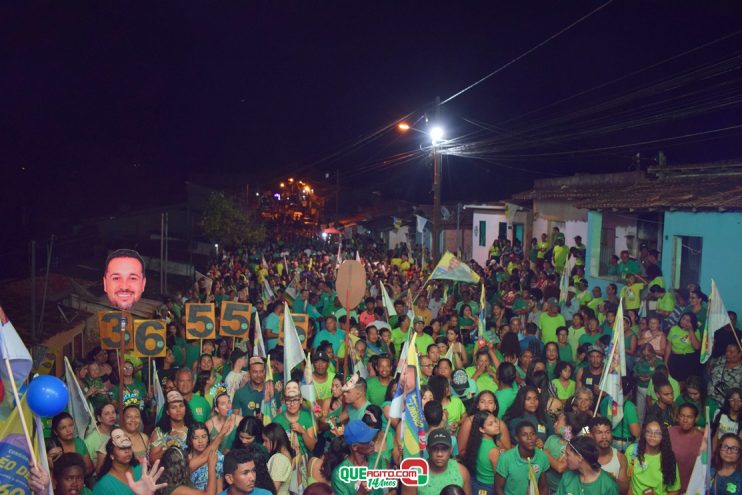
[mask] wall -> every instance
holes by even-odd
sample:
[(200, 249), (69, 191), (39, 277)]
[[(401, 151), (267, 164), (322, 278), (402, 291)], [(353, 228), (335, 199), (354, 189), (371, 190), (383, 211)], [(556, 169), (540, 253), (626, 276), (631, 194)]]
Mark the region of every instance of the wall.
[[(458, 232), (455, 228), (451, 229), (444, 229), (444, 241), (443, 245), (445, 250), (456, 253), (459, 247), (459, 241)], [(472, 236), (472, 229), (468, 227), (461, 229), (462, 255), (463, 259), (470, 259)]]
[(560, 222), (559, 229), (564, 234), (567, 245), (573, 245), (575, 236), (581, 236), (584, 244), (587, 234), (587, 210), (579, 209), (574, 207), (567, 203), (559, 201), (534, 201), (533, 237), (540, 239), (543, 233), (551, 234), (551, 227), (554, 226), (549, 222)]
[(409, 231), (409, 226), (403, 226), (396, 230), (390, 230), (389, 233), (388, 245), (388, 249), (394, 249), (401, 243), (406, 243), (410, 245), (408, 237)]
[(664, 223), (663, 246), (661, 264), (667, 286), (671, 286), (674, 260), (673, 251), (674, 247), (673, 236), (697, 236), (702, 237), (700, 284), (706, 294), (710, 293), (710, 277), (714, 278), (727, 309), (742, 313), (742, 293), (739, 289), (739, 284), (742, 279), (742, 263), (740, 263), (740, 245), (742, 245), (742, 212), (705, 212), (701, 213), (683, 212), (665, 212)]
[[(499, 232), (499, 222), (507, 222), (505, 214), (503, 210), (474, 210), (473, 217), (473, 226), (470, 237), (471, 241), (471, 258), (481, 265), (485, 264), (489, 255), (489, 248), (497, 237)], [(526, 228), (525, 234), (529, 234), (527, 228), (529, 217), (527, 211), (519, 211), (515, 214), (513, 223), (522, 223)], [(479, 246), (479, 229), (480, 221), (486, 221), (486, 230), (485, 234), (486, 246)], [(507, 237), (512, 240), (513, 236), (512, 224), (508, 223)]]

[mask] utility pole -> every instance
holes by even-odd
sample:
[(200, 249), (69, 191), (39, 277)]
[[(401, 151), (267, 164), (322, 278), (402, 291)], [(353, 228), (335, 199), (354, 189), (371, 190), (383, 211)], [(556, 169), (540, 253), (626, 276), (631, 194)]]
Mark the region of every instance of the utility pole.
[[(438, 149), (438, 142), (432, 141), (433, 163), (433, 203), (432, 250), (431, 257), (433, 265), (437, 264), (440, 252), (439, 242), (440, 238), (441, 216), (441, 192), (442, 170), (442, 163), (441, 156)], [(434, 124), (438, 125), (440, 110), (440, 97), (436, 97), (434, 113), (435, 117)]]

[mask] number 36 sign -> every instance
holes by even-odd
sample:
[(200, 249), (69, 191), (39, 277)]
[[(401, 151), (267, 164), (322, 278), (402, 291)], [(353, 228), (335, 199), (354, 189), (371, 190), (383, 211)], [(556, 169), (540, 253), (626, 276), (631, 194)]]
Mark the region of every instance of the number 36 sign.
[(102, 349), (111, 350), (121, 349), (121, 325), (122, 317), (126, 317), (125, 351), (132, 351), (136, 357), (144, 358), (164, 357), (166, 353), (166, 323), (161, 320), (133, 320), (132, 314), (113, 311), (100, 311), (98, 315), (98, 320)]

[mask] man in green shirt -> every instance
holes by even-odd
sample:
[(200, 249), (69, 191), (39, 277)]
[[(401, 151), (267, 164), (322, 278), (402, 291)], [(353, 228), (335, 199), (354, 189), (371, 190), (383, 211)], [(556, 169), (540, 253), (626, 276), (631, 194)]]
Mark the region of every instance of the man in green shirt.
[(566, 322), (563, 316), (559, 312), (559, 306), (558, 301), (554, 298), (550, 298), (547, 302), (547, 312), (541, 314), (539, 318), (539, 327), (541, 331), (542, 342), (545, 344), (551, 342), (557, 342), (556, 331), (557, 327), (566, 326)]
[(418, 354), (421, 355), (426, 354), (429, 346), (434, 343), (433, 338), (428, 334), (424, 332), (424, 323), (422, 317), (415, 317), (414, 322), (414, 330), (416, 334), (415, 345)]
[(629, 256), (628, 250), (623, 250), (620, 254), (620, 260), (617, 265), (618, 273), (621, 278), (625, 280), (630, 273), (636, 275), (641, 273), (641, 266), (637, 260)]
[[(332, 472), (331, 483), (333, 492), (338, 495), (354, 495), (358, 494), (371, 495), (383, 495), (383, 489), (379, 488), (370, 491), (366, 481), (357, 482), (347, 477), (348, 468), (356, 466), (365, 466), (373, 468), (369, 461), (369, 457), (374, 453), (374, 440), (379, 430), (368, 426), (360, 420), (352, 420), (346, 425), (343, 436), (348, 446), (349, 454)], [(382, 469), (387, 467), (382, 457), (377, 468)]]
[(528, 492), (530, 480), (531, 471), (538, 482), (538, 493), (547, 493), (548, 488), (544, 474), (550, 467), (549, 459), (543, 451), (536, 447), (537, 436), (535, 427), (528, 421), (521, 421), (515, 427), (516, 446), (500, 455), (496, 470), (494, 491), (495, 495), (522, 495)]
[(317, 403), (321, 405), (332, 398), (332, 383), (335, 377), (335, 373), (329, 373), (328, 370), (330, 359), (326, 352), (316, 351), (312, 359), (313, 367), (313, 382), (316, 394)]
[(260, 411), (261, 403), (264, 397), (265, 378), (266, 374), (265, 369), (265, 364), (260, 357), (252, 357), (249, 361), (249, 376), (250, 380), (242, 387), (238, 389), (235, 393), (232, 406), (235, 414), (240, 414), (243, 416), (254, 416)]
[(339, 417), (340, 421), (344, 424), (353, 420), (361, 420), (366, 410), (370, 403), (367, 399), (367, 384), (365, 379), (361, 378), (358, 374), (354, 374), (343, 387), (343, 400), (344, 408)]
[(407, 315), (402, 315), (398, 317), (399, 326), (393, 329), (391, 337), (392, 338), (392, 342), (395, 346), (395, 350), (399, 353), (409, 337), (410, 320)]
[(190, 410), (195, 421), (203, 423), (210, 417), (211, 407), (206, 399), (200, 395), (193, 393), (194, 382), (191, 370), (187, 368), (180, 368), (176, 375), (176, 388), (187, 402)]

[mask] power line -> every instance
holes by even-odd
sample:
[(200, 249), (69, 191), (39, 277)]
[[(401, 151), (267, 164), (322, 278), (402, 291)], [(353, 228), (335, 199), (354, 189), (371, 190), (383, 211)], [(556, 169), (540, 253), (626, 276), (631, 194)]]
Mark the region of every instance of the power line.
[(553, 35), (533, 47), (504, 65), (463, 89), (441, 102), (441, 105), (445, 104), (469, 90), (475, 87), (528, 55), (549, 42), (583, 21), (613, 2), (613, 0), (608, 0), (608, 1), (587, 14), (583, 16)]

